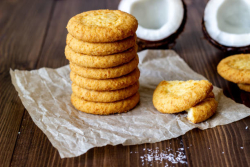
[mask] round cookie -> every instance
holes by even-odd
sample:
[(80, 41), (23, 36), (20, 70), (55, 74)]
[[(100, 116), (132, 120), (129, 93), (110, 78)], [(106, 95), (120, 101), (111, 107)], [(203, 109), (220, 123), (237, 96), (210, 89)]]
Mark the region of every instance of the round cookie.
[(250, 54), (238, 54), (240, 55), (236, 55), (230, 56), (221, 60), (217, 67), (217, 70), (220, 75), (225, 79), (232, 82), (237, 83), (241, 83), (250, 84)]
[(240, 89), (246, 91), (246, 92), (250, 92), (250, 84), (244, 84), (238, 83), (240, 84), (237, 84)]
[(80, 87), (73, 83), (72, 85), (72, 89), (73, 93), (74, 94), (80, 98), (81, 98), (87, 101), (98, 102), (112, 102), (121, 100), (129, 97), (133, 95), (138, 91), (139, 87), (139, 82), (137, 81), (136, 83), (128, 87), (122, 89), (110, 91), (97, 91), (85, 89)]
[(122, 52), (132, 47), (136, 44), (136, 35), (131, 36), (125, 39), (118, 41), (106, 43), (91, 43), (82, 41), (75, 38), (71, 35), (69, 34), (67, 35), (66, 44), (75, 52), (80, 53), (88, 55), (102, 56), (109, 55)]
[(71, 62), (70, 61), (70, 65), (71, 71), (72, 71), (81, 76), (86, 78), (99, 79), (103, 79), (116, 78), (127, 74), (134, 70), (137, 66), (139, 62), (139, 59), (137, 55), (135, 58), (128, 63), (124, 64), (123, 65), (114, 67), (101, 69), (95, 68), (87, 68), (79, 66)]
[(158, 85), (153, 94), (153, 104), (157, 110), (163, 113), (176, 113), (181, 112), (188, 109), (192, 107), (196, 104), (205, 99), (211, 91), (212, 91), (213, 87), (211, 83), (205, 80), (198, 81), (190, 80), (188, 81), (163, 81)]
[(117, 10), (92, 10), (94, 11), (89, 11), (81, 13), (75, 16), (70, 19), (67, 25), (67, 29), (70, 34), (76, 38), (83, 41), (88, 42), (111, 42), (121, 40), (134, 35), (137, 29), (138, 25), (138, 23), (135, 17), (127, 13)]
[(91, 79), (82, 77), (78, 75), (72, 71), (70, 73), (70, 77), (73, 83), (83, 88), (88, 89), (100, 91), (104, 91), (121, 89), (129, 86), (133, 84), (139, 79), (140, 73), (139, 69), (137, 67), (135, 70), (128, 74), (124, 76), (117, 78), (102, 80)]
[(140, 99), (140, 96), (138, 92), (137, 93), (130, 97), (126, 99), (120, 101), (107, 103), (93, 102), (86, 101), (78, 97), (74, 94), (71, 95), (71, 102), (74, 107), (78, 110), (86, 113), (102, 115), (107, 115), (117, 113), (121, 113), (126, 112), (130, 110), (136, 106)]
[(218, 102), (213, 98), (207, 98), (205, 99), (193, 107), (185, 111), (187, 111), (188, 112), (187, 119), (194, 123), (197, 123), (202, 122), (206, 120), (211, 117), (211, 116), (215, 114), (218, 104)]
[(118, 66), (126, 63), (132, 60), (137, 54), (137, 45), (123, 52), (111, 55), (105, 56), (91, 56), (77, 53), (70, 49), (70, 47), (66, 45), (65, 50), (65, 55), (68, 60), (80, 66), (92, 68), (108, 68)]

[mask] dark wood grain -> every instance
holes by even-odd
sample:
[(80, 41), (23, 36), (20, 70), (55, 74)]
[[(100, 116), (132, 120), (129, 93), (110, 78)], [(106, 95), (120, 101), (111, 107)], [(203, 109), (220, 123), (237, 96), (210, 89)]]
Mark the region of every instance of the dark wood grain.
[[(108, 0), (104, 1), (92, 0), (60, 0), (56, 1), (6, 0), (7, 1), (0, 1), (0, 76), (1, 85), (0, 90), (1, 95), (0, 100), (0, 166), (83, 166), (87, 167), (92, 166), (106, 166), (110, 167), (137, 166), (154, 167), (173, 166), (250, 166), (250, 135), (249, 131), (250, 127), (250, 117), (228, 125), (216, 127), (212, 129), (204, 130), (195, 129), (180, 137), (169, 140), (151, 144), (144, 144), (132, 146), (108, 146), (93, 148), (83, 155), (78, 157), (61, 159), (58, 152), (51, 144), (47, 138), (43, 133), (34, 123), (28, 113), (24, 108), (19, 98), (10, 81), (9, 68), (27, 69), (26, 70), (44, 67), (56, 68), (68, 64), (64, 54), (65, 40), (67, 31), (65, 27), (69, 19), (76, 14), (87, 10), (102, 9), (116, 9), (120, 0)], [(174, 49), (187, 63), (191, 68), (208, 78), (214, 85), (223, 88), (225, 95), (233, 99), (237, 102), (242, 103), (250, 108), (250, 94), (238, 89), (237, 85), (226, 81), (217, 74), (216, 68), (219, 61), (227, 55), (218, 50), (209, 44), (203, 37), (201, 26), (201, 22), (206, 0), (184, 0), (187, 5), (188, 16), (186, 25), (184, 30), (177, 40)], [(151, 154), (153, 150), (157, 150), (161, 153), (178, 153), (179, 149), (188, 158), (183, 160), (189, 163), (180, 163), (174, 164), (165, 158), (161, 161), (144, 158)]]
[(39, 56), (40, 51), (43, 41), (52, 4), (50, 1), (44, 2), (34, 0), (12, 1), (0, 1), (0, 77), (0, 84), (1, 82), (0, 91), (0, 141), (0, 166), (9, 166), (13, 153), (23, 115), (25, 110), (11, 82), (9, 72), (10, 68), (15, 69), (33, 69), (35, 66)]

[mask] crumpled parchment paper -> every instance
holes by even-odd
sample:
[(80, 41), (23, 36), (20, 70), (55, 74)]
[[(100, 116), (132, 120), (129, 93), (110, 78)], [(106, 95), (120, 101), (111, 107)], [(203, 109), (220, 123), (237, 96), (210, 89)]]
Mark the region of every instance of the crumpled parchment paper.
[(214, 91), (216, 99), (219, 103), (216, 115), (204, 122), (199, 124), (193, 124), (186, 119), (186, 114), (163, 114), (159, 112), (153, 107), (152, 100), (152, 95), (154, 90), (160, 81), (165, 80), (200, 80), (205, 78), (195, 72), (172, 50), (145, 50), (138, 54), (140, 59), (139, 68), (141, 72), (140, 80), (140, 103), (131, 111), (127, 113), (102, 116), (88, 114), (77, 111), (71, 104), (70, 100), (71, 90), (71, 81), (69, 77), (70, 69), (68, 65), (57, 69), (42, 68), (38, 70), (28, 71), (10, 70), (12, 82), (16, 89), (21, 100), (34, 122), (45, 134), (56, 149), (58, 149), (61, 158), (78, 156), (85, 153), (91, 148), (108, 145), (116, 145), (120, 144), (127, 145), (132, 145), (146, 143), (152, 143), (177, 137), (184, 134), (194, 128), (205, 129), (234, 122), (250, 115), (250, 109), (243, 105), (236, 103), (232, 100), (224, 96), (221, 89), (214, 87)]

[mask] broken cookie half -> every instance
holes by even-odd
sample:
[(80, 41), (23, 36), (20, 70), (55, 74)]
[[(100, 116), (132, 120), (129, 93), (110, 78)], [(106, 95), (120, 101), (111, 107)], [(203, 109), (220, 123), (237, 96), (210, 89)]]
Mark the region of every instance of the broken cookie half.
[(196, 123), (201, 122), (207, 119), (212, 116), (215, 112), (217, 108), (217, 103), (212, 92), (213, 86), (209, 81), (203, 80), (198, 81), (194, 80), (187, 81), (162, 81), (157, 87), (154, 92), (153, 97), (153, 104), (157, 110), (163, 113), (178, 113), (184, 111), (188, 111), (188, 118), (191, 122)]
[(211, 116), (215, 114), (218, 104), (218, 102), (213, 98), (206, 98), (201, 102), (187, 110), (186, 111), (188, 112), (187, 119), (194, 123), (197, 123), (202, 122), (206, 120), (211, 117)]

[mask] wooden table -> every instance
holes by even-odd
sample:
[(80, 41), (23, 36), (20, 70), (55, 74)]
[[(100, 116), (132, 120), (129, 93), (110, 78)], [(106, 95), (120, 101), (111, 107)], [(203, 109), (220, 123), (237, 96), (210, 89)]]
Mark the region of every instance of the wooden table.
[[(33, 122), (31, 118), (21, 102), (11, 82), (9, 71), (11, 69), (30, 70), (45, 67), (56, 68), (68, 64), (64, 54), (67, 21), (76, 14), (88, 10), (101, 9), (105, 8), (112, 9), (116, 9), (120, 0), (53, 0), (0, 0), (0, 7), (0, 101), (0, 166), (87, 166), (120, 166), (160, 166), (216, 166), (220, 167), (225, 166), (250, 166), (250, 117), (244, 119), (231, 124), (206, 130), (201, 130), (195, 129), (178, 138), (151, 144), (146, 144), (131, 146), (108, 146), (90, 149), (86, 154), (79, 157), (61, 159), (57, 151), (51, 144), (47, 138), (43, 133)], [(218, 62), (227, 55), (212, 47), (204, 38), (201, 29), (201, 21), (206, 1), (204, 0), (185, 0), (188, 12), (188, 19), (184, 31), (177, 40), (174, 49), (187, 63), (192, 69), (208, 78), (215, 85), (224, 89), (224, 94), (239, 103), (243, 103), (250, 108), (250, 94), (239, 90), (236, 84), (226, 81), (219, 76), (216, 70)], [(181, 163), (173, 164), (167, 160), (159, 161), (152, 161), (148, 163), (142, 163), (142, 157), (149, 148), (155, 149), (158, 147), (160, 151), (170, 148), (175, 152), (181, 148), (186, 156), (187, 163)]]

